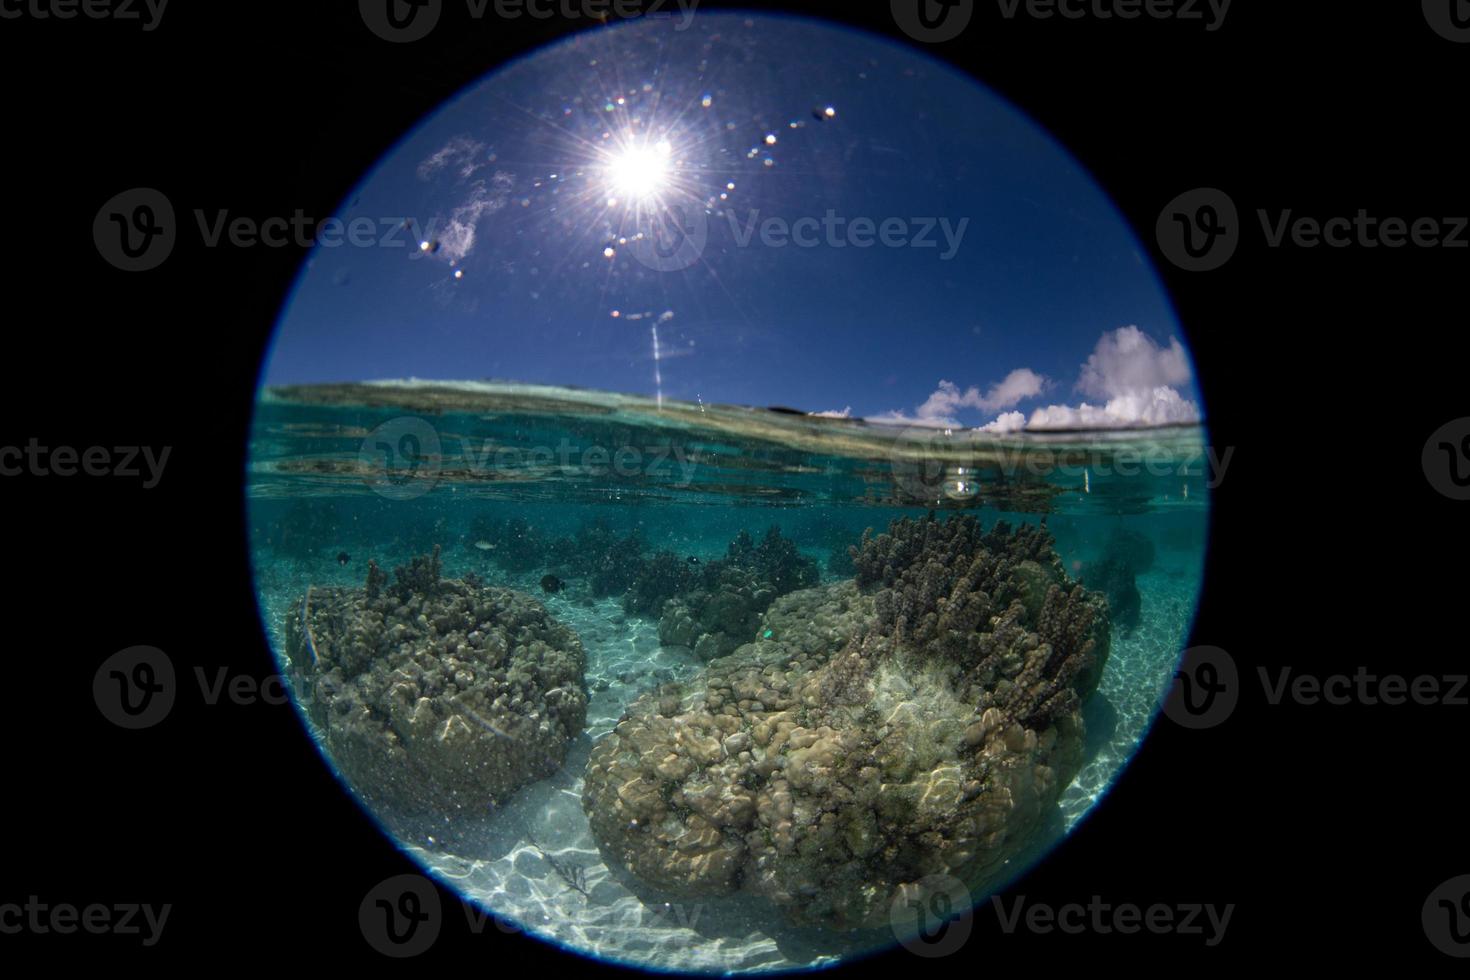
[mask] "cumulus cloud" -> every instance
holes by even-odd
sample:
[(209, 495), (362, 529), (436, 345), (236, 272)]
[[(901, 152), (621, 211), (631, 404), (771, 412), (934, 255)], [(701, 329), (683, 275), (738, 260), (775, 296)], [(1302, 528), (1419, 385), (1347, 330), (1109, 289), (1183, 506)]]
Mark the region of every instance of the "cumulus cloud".
[(974, 408), (986, 412), (995, 412), (1012, 408), (1022, 400), (1039, 395), (1045, 386), (1045, 378), (1030, 369), (1022, 368), (1013, 371), (1002, 380), (983, 392), (975, 385), (962, 391), (951, 381), (941, 380), (936, 389), (917, 410), (917, 416), (922, 419), (953, 420), (956, 411), (961, 408)]
[(811, 414), (818, 417), (839, 418), (851, 418), (851, 407), (850, 405), (841, 410), (830, 410), (812, 413)]
[(1178, 338), (1171, 338), (1167, 348), (1161, 347), (1136, 326), (1125, 326), (1102, 336), (1082, 369), (1076, 389), (1086, 396), (1101, 399), (1110, 399), (1171, 386), (1187, 384), (1192, 379), (1188, 357)]
[(1096, 405), (1085, 401), (1076, 406), (1052, 405), (1034, 410), (1026, 425), (1028, 429), (1091, 428), (1124, 427), (1198, 422), (1202, 417), (1197, 404), (1181, 395), (1175, 386), (1190, 383), (1191, 371), (1187, 354), (1177, 338), (1171, 338), (1167, 347), (1161, 346), (1135, 326), (1128, 326), (1103, 334), (1081, 370), (1076, 387), (1079, 393), (1102, 402)]
[(1003, 413), (991, 422), (979, 427), (977, 431), (988, 432), (998, 434), (1006, 434), (1016, 432), (1025, 428), (1027, 421), (1025, 414), (1019, 411), (1012, 411)]
[(977, 430), (1004, 435), (1026, 429), (1107, 428), (1193, 423), (1201, 419), (1200, 407), (1177, 390), (1193, 380), (1188, 354), (1177, 337), (1162, 346), (1134, 325), (1103, 333), (1086, 361), (1081, 366), (1074, 390), (1091, 400), (1075, 405), (1054, 404), (1034, 409), (1029, 417), (1015, 406), (1044, 392), (1052, 382), (1029, 368), (1015, 369), (1001, 381), (982, 391), (977, 385), (964, 389), (944, 379), (912, 415), (898, 409), (868, 418), (873, 421), (897, 424), (960, 428), (957, 413), (964, 408), (1000, 414)]

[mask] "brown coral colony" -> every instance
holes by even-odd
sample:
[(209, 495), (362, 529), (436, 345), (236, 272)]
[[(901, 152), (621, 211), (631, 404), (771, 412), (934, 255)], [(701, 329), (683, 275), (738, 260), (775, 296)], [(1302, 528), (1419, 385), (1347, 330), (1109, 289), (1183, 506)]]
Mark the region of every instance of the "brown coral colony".
[[(933, 516), (897, 520), (848, 549), (852, 577), (821, 585), (816, 566), (773, 528), (760, 540), (741, 532), (723, 558), (702, 563), (664, 551), (645, 557), (639, 540), (593, 526), (572, 539), (516, 549), (534, 534), (528, 526), (495, 529), (499, 561), (553, 569), (571, 553), (590, 571), (581, 586), (596, 595), (620, 595), (625, 613), (657, 620), (660, 643), (690, 649), (704, 668), (640, 696), (590, 751), (580, 792), (594, 838), (607, 861), (665, 894), (696, 897), (743, 893), (764, 899), (798, 921), (836, 928), (880, 926), (894, 899), (942, 873), (982, 888), (1030, 841), (1082, 765), (1082, 705), (1096, 688), (1110, 650), (1109, 602), (1069, 577), (1044, 526), (982, 525), (968, 514), (941, 520)], [(438, 549), (389, 575), (370, 560), (363, 588), (310, 588), (288, 614), (287, 647), (297, 688), (331, 756), (364, 799), (393, 813), (430, 818), (499, 806), (520, 789), (561, 770), (587, 723), (586, 662), (579, 637), (532, 595), (465, 579), (445, 579)]]

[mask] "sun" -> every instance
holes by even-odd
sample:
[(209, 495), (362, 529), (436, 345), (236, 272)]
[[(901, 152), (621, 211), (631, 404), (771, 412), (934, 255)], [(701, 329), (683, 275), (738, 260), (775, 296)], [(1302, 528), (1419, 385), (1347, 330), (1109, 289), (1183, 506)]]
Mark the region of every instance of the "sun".
[(668, 184), (672, 173), (671, 167), (672, 145), (665, 139), (652, 144), (632, 144), (624, 146), (611, 155), (605, 169), (605, 175), (610, 191), (614, 196), (630, 203), (640, 203), (656, 199)]

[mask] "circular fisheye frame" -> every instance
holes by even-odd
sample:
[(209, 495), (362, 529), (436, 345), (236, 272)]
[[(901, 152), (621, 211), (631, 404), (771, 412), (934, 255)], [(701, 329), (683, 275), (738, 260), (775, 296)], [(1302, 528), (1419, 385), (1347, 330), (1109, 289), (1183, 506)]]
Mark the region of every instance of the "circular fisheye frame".
[[(348, 194), (333, 221), (396, 230), (381, 239), (313, 248), (284, 307), (261, 375), (245, 484), (258, 607), (302, 723), (328, 765), (393, 842), (425, 871), (372, 888), (360, 908), (364, 942), (389, 957), (428, 952), (442, 920), (431, 878), (511, 934), (644, 971), (719, 974), (812, 971), (902, 946), (923, 957), (965, 955), (975, 908), (1051, 852), (1109, 791), (1160, 713), (1191, 628), (1202, 579), (1210, 489), (1202, 405), (1185, 334), (1138, 237), (1078, 162), (1019, 111), (930, 53), (969, 21), (973, 3), (895, 3), (904, 44), (816, 20), (757, 14), (638, 18), (581, 32), (494, 71), (420, 122)], [(396, 42), (433, 30), (439, 5), (363, 3), (364, 29)], [(122, 667), (136, 707), (145, 684)]]

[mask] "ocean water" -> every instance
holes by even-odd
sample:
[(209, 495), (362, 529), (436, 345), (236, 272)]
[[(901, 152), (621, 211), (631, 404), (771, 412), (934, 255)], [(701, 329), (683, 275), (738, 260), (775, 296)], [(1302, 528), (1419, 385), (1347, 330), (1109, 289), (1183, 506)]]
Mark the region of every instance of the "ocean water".
[[(855, 583), (853, 552), (900, 520), (1045, 527), (1064, 582), (1107, 597), (1107, 660), (1094, 690), (1080, 702), (1079, 759), (1045, 770), (1066, 781), (1041, 794), (1039, 811), (1013, 817), (996, 863), (966, 882), (963, 864), (950, 869), (976, 902), (1043, 857), (1103, 796), (1149, 730), (1188, 636), (1201, 581), (1208, 526), (1207, 476), (1199, 428), (998, 438), (959, 430), (893, 428), (774, 410), (679, 403), (587, 391), (504, 385), (404, 383), (266, 389), (251, 437), (246, 499), (262, 624), (325, 760), (406, 853), (502, 924), (595, 958), (653, 970), (763, 972), (830, 966), (905, 938), (885, 913), (905, 875), (934, 877), (927, 837), (904, 840), (905, 811), (891, 808), (902, 788), (885, 780), (867, 800), (805, 780), (810, 821), (833, 820), (847, 829), (876, 812), (879, 843), (846, 843), (858, 855), (840, 874), (874, 875), (868, 919), (801, 913), (799, 906), (826, 908), (838, 877), (801, 881), (811, 854), (783, 848), (774, 785), (797, 778), (798, 741), (761, 748), (747, 736), (773, 706), (746, 692), (710, 762), (649, 789), (666, 795), (663, 832), (681, 841), (715, 822), (716, 858), (735, 862), (721, 874), (691, 874), (674, 846), (659, 851), (606, 812), (631, 786), (605, 776), (588, 796), (588, 773), (636, 763), (630, 716), (671, 726), (670, 761), (696, 742), (698, 713), (720, 714), (708, 683), (730, 656), (791, 668), (808, 620), (829, 632), (813, 663), (837, 657), (863, 618), (823, 619), (837, 597), (872, 595), (880, 586)], [(954, 673), (916, 673), (905, 667), (873, 667), (844, 737), (924, 731), (894, 718), (948, 714), (939, 750), (915, 749), (914, 762), (939, 771), (972, 749), (954, 737), (981, 714), (961, 697)], [(370, 561), (387, 575), (378, 592), (396, 595), (395, 571), (438, 551), (437, 581), (513, 591), (473, 641), (446, 621), (413, 627), (421, 597), (364, 606)], [(735, 553), (763, 555), (751, 605), (714, 622), (698, 611), (708, 569), (737, 564)], [(699, 792), (732, 793), (717, 773), (747, 763), (754, 811), (701, 822)], [(539, 650), (525, 669), (505, 666), (526, 641), (519, 629), (581, 648), (580, 662)], [(496, 665), (511, 674), (505, 700), (473, 700)], [(459, 648), (425, 671), (425, 649), (447, 634)], [(809, 738), (818, 743), (830, 705), (810, 705)], [(496, 616), (522, 616), (493, 653)], [(671, 608), (685, 602), (696, 625), (680, 630)], [(362, 645), (360, 614), (386, 631)], [(652, 865), (627, 860), (627, 847), (646, 848)], [(673, 873), (647, 872), (666, 858)]]

